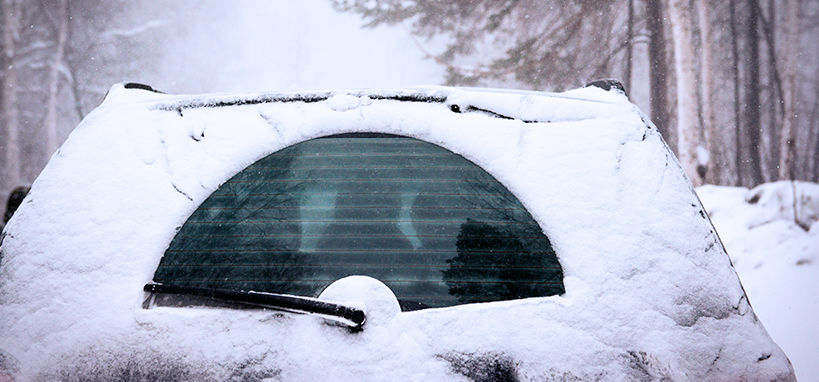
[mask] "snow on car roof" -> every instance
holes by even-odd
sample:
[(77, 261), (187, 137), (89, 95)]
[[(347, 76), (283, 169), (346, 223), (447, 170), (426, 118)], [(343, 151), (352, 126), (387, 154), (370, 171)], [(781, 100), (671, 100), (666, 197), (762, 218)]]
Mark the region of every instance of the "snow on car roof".
[[(587, 88), (556, 94), (433, 87), (416, 89), (327, 91), (196, 96), (165, 95), (116, 85), (101, 106), (83, 120), (32, 185), (31, 192), (4, 231), (0, 257), (0, 350), (16, 358), (23, 380), (38, 375), (105, 373), (117, 367), (142, 367), (145, 373), (172, 370), (192, 378), (224, 376), (241, 365), (284, 379), (389, 379), (450, 373), (471, 362), (510, 365), (521, 379), (543, 376), (614, 379), (644, 375), (696, 380), (729, 379), (744, 376), (769, 380), (791, 372), (788, 360), (756, 319), (722, 245), (676, 159), (646, 117), (621, 92)], [(461, 155), (488, 171), (515, 194), (550, 238), (564, 271), (565, 295), (400, 313), (385, 325), (371, 327), (354, 336), (315, 323), (316, 318), (272, 312), (198, 308), (143, 308), (144, 291), (169, 243), (189, 214), (223, 182), (255, 161), (275, 151), (312, 138), (348, 132), (377, 132), (408, 136), (430, 142)]]

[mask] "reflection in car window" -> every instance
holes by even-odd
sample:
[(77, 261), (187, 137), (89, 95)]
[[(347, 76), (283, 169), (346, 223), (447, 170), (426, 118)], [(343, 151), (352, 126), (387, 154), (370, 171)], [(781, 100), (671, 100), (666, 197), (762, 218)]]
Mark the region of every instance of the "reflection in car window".
[(155, 282), (176, 285), (316, 296), (331, 282), (349, 275), (366, 275), (383, 281), (406, 306), (434, 307), (552, 295), (564, 293), (562, 270), (548, 238), (521, 203), (500, 183), (471, 161), (438, 146), (411, 138), (379, 134), (347, 134), (305, 141), (272, 154), (246, 168), (220, 187), (189, 217), (169, 246), (154, 277)]

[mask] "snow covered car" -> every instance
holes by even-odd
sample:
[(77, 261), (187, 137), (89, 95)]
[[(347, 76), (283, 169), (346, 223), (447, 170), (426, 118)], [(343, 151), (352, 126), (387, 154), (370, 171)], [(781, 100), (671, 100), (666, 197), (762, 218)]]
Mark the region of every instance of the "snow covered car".
[(0, 248), (0, 380), (26, 381), (193, 380), (281, 380), (624, 381), (795, 381), (791, 364), (756, 317), (715, 230), (675, 158), (651, 122), (618, 90), (589, 87), (561, 93), (522, 92), (434, 87), (402, 90), (329, 91), (197, 96), (168, 96), (138, 84), (114, 85), (99, 108), (85, 118), (51, 160), (4, 231)]

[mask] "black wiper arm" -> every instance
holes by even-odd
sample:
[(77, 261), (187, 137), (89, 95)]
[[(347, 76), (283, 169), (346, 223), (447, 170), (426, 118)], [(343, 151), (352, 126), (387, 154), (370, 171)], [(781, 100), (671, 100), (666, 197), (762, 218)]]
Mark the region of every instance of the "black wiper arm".
[(360, 328), (366, 321), (366, 316), (364, 310), (331, 302), (323, 301), (313, 298), (299, 296), (276, 294), (263, 292), (245, 291), (170, 285), (155, 283), (148, 283), (143, 288), (145, 292), (197, 296), (232, 302), (238, 302), (255, 306), (266, 307), (301, 312), (327, 315), (342, 318), (353, 323), (352, 326)]

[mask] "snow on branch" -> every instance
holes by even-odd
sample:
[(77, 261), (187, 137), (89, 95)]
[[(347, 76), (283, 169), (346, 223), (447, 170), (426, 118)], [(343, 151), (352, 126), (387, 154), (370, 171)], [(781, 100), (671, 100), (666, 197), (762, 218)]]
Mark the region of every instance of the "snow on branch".
[(126, 38), (135, 36), (145, 32), (151, 29), (157, 28), (168, 24), (168, 21), (164, 20), (153, 20), (138, 26), (128, 29), (111, 29), (106, 31), (101, 34), (101, 39), (110, 39), (115, 38), (122, 37)]

